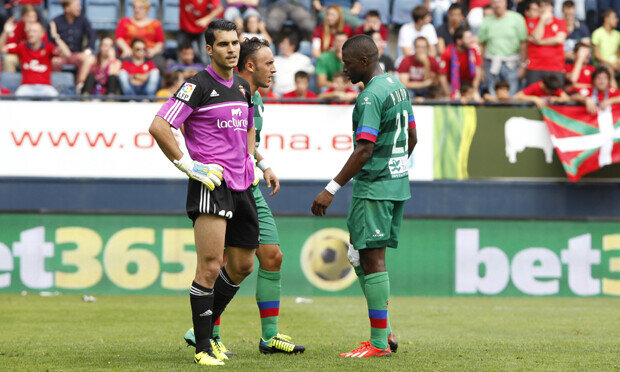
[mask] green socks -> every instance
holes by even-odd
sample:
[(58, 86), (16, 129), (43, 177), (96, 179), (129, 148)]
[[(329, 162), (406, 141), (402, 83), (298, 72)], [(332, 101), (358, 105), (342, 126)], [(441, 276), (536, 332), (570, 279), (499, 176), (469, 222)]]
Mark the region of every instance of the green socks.
[(385, 349), (388, 345), (388, 338), (389, 334), (387, 325), (389, 292), (389, 277), (387, 272), (380, 272), (367, 275), (364, 276), (365, 284), (365, 294), (367, 302), (371, 328), (371, 336), (370, 341), (373, 346), (380, 349)]
[(280, 271), (265, 271), (259, 268), (257, 277), (256, 300), (260, 312), (262, 332), (262, 340), (268, 340), (277, 335), (278, 331), (277, 325), (279, 312), (281, 289), (281, 275)]
[(220, 326), (220, 318), (218, 318), (215, 322), (213, 326), (212, 337), (215, 339), (219, 339), (220, 337), (220, 332), (219, 334)]
[[(358, 280), (359, 282), (364, 295), (366, 295), (365, 284), (365, 275), (361, 266), (362, 265), (357, 265), (359, 266), (354, 267), (356, 275), (358, 276)], [(388, 337), (392, 332), (392, 331), (389, 319), (389, 315), (388, 314), (387, 323), (387, 331)]]

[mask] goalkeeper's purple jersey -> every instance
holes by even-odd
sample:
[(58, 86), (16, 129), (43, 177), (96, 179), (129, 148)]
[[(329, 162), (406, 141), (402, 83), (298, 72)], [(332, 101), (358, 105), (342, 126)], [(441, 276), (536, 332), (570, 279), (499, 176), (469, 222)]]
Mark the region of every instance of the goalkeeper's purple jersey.
[(177, 129), (184, 123), (184, 135), (187, 148), (192, 159), (204, 163), (216, 163), (224, 168), (223, 176), (228, 188), (237, 191), (246, 190), (254, 181), (254, 167), (247, 149), (247, 131), (253, 127), (253, 106), (249, 83), (235, 73), (230, 81), (223, 80), (210, 66), (187, 80), (184, 84), (162, 107), (157, 114)]

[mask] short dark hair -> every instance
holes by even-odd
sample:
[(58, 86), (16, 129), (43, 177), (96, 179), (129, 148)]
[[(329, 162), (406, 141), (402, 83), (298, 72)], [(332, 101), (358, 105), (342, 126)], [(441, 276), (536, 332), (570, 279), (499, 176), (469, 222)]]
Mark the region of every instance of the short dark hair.
[(460, 4), (456, 3), (452, 3), (448, 9), (447, 13), (448, 13), (454, 10), (461, 10), (459, 11), (463, 12), (463, 10)]
[(543, 84), (549, 91), (554, 92), (559, 89), (561, 88), (561, 84), (560, 80), (557, 75), (553, 74), (548, 74), (544, 76), (542, 80)]
[(184, 42), (179, 44), (178, 49), (179, 52), (188, 49), (192, 49), (193, 51), (193, 47), (191, 41), (184, 41)]
[(207, 45), (213, 46), (215, 39), (215, 30), (226, 31), (237, 31), (237, 25), (233, 22), (222, 19), (217, 19), (208, 24), (205, 34), (205, 40)]
[(576, 53), (577, 53), (580, 48), (585, 47), (590, 48), (589, 45), (586, 44), (580, 41), (576, 43), (573, 49), (573, 52)]
[(163, 87), (165, 88), (169, 88), (173, 86), (177, 81), (180, 75), (181, 75), (181, 71), (177, 70), (173, 70), (175, 71), (169, 71), (164, 73), (163, 76)]
[(298, 51), (300, 44), (299, 36), (294, 32), (289, 32), (282, 37), (282, 40), (287, 39), (288, 39), (290, 44), (294, 46), (294, 50), (297, 51)]
[(455, 41), (463, 38), (464, 33), (468, 31), (471, 31), (469, 27), (465, 25), (462, 25), (457, 28), (454, 33), (454, 39)]
[(308, 79), (309, 81), (309, 76), (307, 72), (303, 71), (297, 71), (294, 76), (294, 78), (295, 80), (300, 79)]
[(569, 8), (575, 8), (575, 2), (572, 0), (565, 0), (562, 5), (562, 9)]
[(443, 96), (443, 93), (442, 88), (438, 85), (434, 85), (429, 87), (427, 93), (427, 97), (430, 99), (436, 99), (438, 96), (440, 100)]
[(601, 14), (601, 19), (603, 19), (603, 20), (609, 16), (613, 13), (615, 14), (615, 12), (612, 8), (608, 8), (604, 10), (603, 11)]
[(414, 20), (414, 22), (421, 20), (431, 13), (429, 11), (426, 7), (422, 6), (416, 6), (412, 11), (412, 16)]
[(377, 10), (373, 9), (371, 10), (370, 10), (366, 13), (365, 18), (371, 17), (380, 18), (380, 14)]
[(460, 91), (463, 92), (465, 92), (469, 90), (474, 88), (472, 83), (470, 82), (463, 82), (460, 87)]
[(600, 74), (606, 74), (611, 81), (611, 75), (607, 66), (605, 65), (599, 65), (593, 72), (591, 76), (591, 80), (594, 81), (595, 78)]
[(347, 49), (352, 48), (356, 52), (358, 57), (367, 57), (371, 61), (377, 61), (379, 57), (378, 54), (378, 49), (375, 43), (370, 36), (362, 34), (363, 35), (356, 35), (346, 41), (342, 48), (343, 52)]
[(540, 1), (538, 0), (526, 0), (525, 9), (525, 10), (529, 10), (530, 9), (532, 4), (534, 4), (538, 6), (540, 6)]
[(510, 84), (505, 80), (499, 80), (495, 85), (494, 87), (496, 91), (500, 89), (510, 89)]
[(141, 38), (134, 38), (131, 42), (130, 46), (132, 47), (130, 48), (133, 48), (135, 44), (140, 42), (144, 44), (146, 44), (144, 40)]
[(258, 38), (257, 37), (253, 37), (245, 40), (241, 45), (239, 56), (238, 65), (237, 65), (239, 72), (245, 71), (245, 66), (248, 60), (253, 57), (256, 52), (263, 47), (269, 48), (270, 44), (267, 40)]

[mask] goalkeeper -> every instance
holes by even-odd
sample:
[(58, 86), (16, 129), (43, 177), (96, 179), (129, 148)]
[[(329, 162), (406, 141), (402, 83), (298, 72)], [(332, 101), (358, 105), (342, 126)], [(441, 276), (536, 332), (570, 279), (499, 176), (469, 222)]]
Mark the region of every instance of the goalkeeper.
[[(241, 282), (253, 269), (255, 251), (258, 247), (259, 233), (257, 209), (251, 187), (254, 180), (254, 165), (253, 158), (255, 135), (252, 98), (248, 82), (233, 73), (238, 60), (240, 47), (235, 24), (224, 20), (218, 20), (210, 23), (205, 34), (207, 50), (211, 58), (211, 65), (188, 80), (158, 112), (150, 128), (150, 132), (168, 159), (189, 176), (186, 210), (189, 217), (193, 222), (197, 255), (196, 275), (190, 289), (190, 302), (196, 342), (195, 362), (202, 365), (221, 365), (225, 363), (217, 357), (211, 340), (213, 321), (218, 318), (237, 291)], [(188, 154), (183, 154), (176, 142), (170, 127), (178, 128), (183, 125)], [(223, 254), (226, 246), (227, 262), (223, 267)]]
[[(261, 338), (259, 344), (259, 351), (264, 354), (281, 353), (293, 354), (305, 351), (305, 347), (292, 342), (290, 337), (279, 333), (278, 324), (281, 287), (281, 275), (280, 271), (283, 255), (280, 249), (278, 234), (272, 213), (258, 186), (258, 178), (252, 188), (257, 207), (259, 219), (260, 243), (256, 253), (259, 263), (256, 290), (256, 298), (261, 321)], [(272, 80), (272, 76), (276, 71), (274, 65), (274, 58), (267, 41), (256, 38), (249, 38), (242, 42), (238, 66), (239, 74), (250, 83), (254, 106), (254, 123), (256, 131), (256, 148), (259, 148), (260, 132), (262, 128), (263, 102), (258, 91), (259, 87), (268, 87)], [(274, 172), (260, 153), (256, 151), (257, 166), (262, 170), (268, 187), (272, 187), (270, 197), (279, 191), (279, 182)], [(219, 332), (220, 324), (220, 319), (214, 319), (213, 336), (216, 347), (216, 356), (220, 351), (226, 355), (231, 354), (221, 341)], [(194, 333), (191, 329), (185, 334), (185, 339), (190, 345), (194, 344)]]

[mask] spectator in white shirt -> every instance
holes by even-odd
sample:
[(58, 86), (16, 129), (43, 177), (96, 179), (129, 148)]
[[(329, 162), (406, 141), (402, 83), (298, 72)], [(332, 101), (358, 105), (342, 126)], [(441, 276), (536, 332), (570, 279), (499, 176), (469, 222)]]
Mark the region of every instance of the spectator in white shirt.
[(274, 77), (273, 91), (280, 95), (295, 90), (295, 73), (302, 70), (310, 75), (314, 73), (314, 67), (309, 57), (298, 52), (299, 46), (299, 41), (296, 34), (292, 33), (283, 37), (278, 47), (279, 53), (275, 58), (274, 63), (278, 72)]
[(404, 56), (408, 56), (413, 54), (414, 41), (420, 36), (424, 37), (428, 41), (430, 46), (429, 53), (430, 57), (436, 57), (437, 53), (437, 46), (438, 40), (435, 28), (431, 23), (432, 19), (430, 12), (425, 6), (419, 6), (413, 9), (412, 14), (414, 22), (408, 23), (402, 26), (399, 32), (398, 41), (398, 46), (401, 50)]

